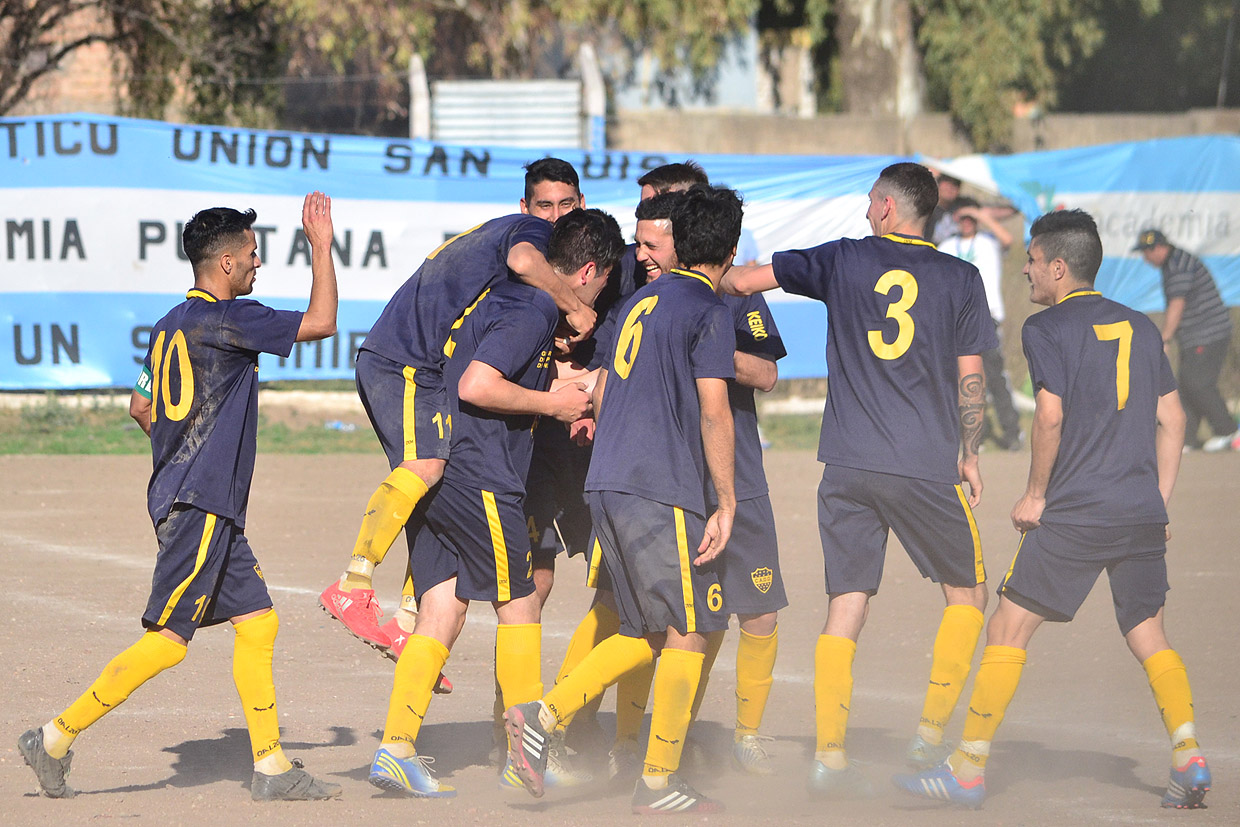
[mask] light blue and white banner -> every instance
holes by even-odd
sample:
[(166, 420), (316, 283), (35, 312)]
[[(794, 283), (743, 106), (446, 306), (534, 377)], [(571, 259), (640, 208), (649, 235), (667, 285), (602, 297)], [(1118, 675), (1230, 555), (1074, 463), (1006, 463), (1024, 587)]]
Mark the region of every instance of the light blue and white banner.
[[(338, 335), (327, 342), (300, 345), (289, 360), (263, 357), (263, 379), (351, 378), (353, 355), (389, 296), (442, 240), (490, 218), (517, 211), (526, 163), (545, 154), (557, 154), (578, 168), (587, 205), (611, 211), (631, 234), (638, 179), (647, 169), (684, 158), (676, 154), (447, 146), (423, 141), (230, 129), (75, 114), (0, 121), (0, 389), (131, 387), (146, 349), (149, 328), (193, 283), (179, 243), (182, 225), (196, 210), (219, 205), (257, 209), (260, 267), (253, 297), (280, 308), (304, 309), (309, 285), (309, 250), (299, 222), (303, 194), (316, 189), (332, 195), (341, 304)], [(1217, 138), (1180, 153), (1169, 145), (1161, 162), (1145, 161), (1145, 177), (1133, 176), (1132, 191), (1118, 190), (1123, 163), (1050, 158), (1058, 153), (959, 160), (969, 175), (1035, 212), (1043, 208), (1038, 195), (1053, 190), (1049, 203), (1086, 206), (1138, 204), (1106, 225), (1108, 279), (1114, 270), (1140, 275), (1119, 280), (1111, 294), (1149, 311), (1161, 305), (1144, 300), (1158, 273), (1125, 252), (1143, 219), (1211, 211), (1194, 233), (1179, 234), (1180, 225), (1161, 224), (1176, 243), (1207, 253), (1207, 261), (1227, 282), (1228, 300), (1240, 304), (1240, 237), (1231, 215), (1240, 207), (1237, 163), (1240, 140)], [(738, 188), (746, 198), (746, 224), (764, 254), (868, 233), (866, 194), (879, 171), (897, 157), (697, 156), (714, 181)], [(825, 376), (825, 311), (820, 304), (777, 293), (767, 295), (790, 354), (780, 365), (782, 377)], [(1137, 151), (1127, 146), (1096, 149), (1129, 158)], [(1125, 292), (1130, 282), (1145, 284), (1144, 292)], [(1198, 170), (1188, 177), (1176, 163)]]

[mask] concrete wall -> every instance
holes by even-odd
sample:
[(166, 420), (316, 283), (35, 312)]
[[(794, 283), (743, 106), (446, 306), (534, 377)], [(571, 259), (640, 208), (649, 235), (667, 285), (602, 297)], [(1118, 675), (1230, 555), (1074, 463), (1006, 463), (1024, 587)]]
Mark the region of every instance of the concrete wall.
[[(809, 118), (728, 113), (619, 110), (608, 123), (608, 147), (618, 150), (642, 150), (687, 154), (699, 153), (825, 155), (877, 154), (908, 155), (919, 153), (934, 157), (950, 157), (975, 151), (964, 137), (954, 129), (950, 116), (942, 113), (923, 114), (903, 125), (896, 116), (826, 115)], [(1054, 114), (1015, 122), (1012, 151), (1020, 152), (1199, 134), (1240, 133), (1240, 109), (1201, 109), (1169, 114)]]

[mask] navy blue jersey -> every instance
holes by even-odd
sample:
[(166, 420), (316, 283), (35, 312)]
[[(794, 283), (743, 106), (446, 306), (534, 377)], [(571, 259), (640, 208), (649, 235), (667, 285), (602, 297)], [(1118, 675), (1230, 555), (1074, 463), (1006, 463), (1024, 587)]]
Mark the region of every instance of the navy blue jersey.
[(1165, 523), (1168, 519), (1159, 489), (1155, 449), (1157, 399), (1177, 388), (1164, 350), (1160, 331), (1146, 316), (1092, 291), (1079, 291), (1027, 319), (1022, 331), (1022, 341), (1035, 391), (1044, 389), (1062, 398), (1064, 416), (1059, 449), (1046, 494), (1043, 522), (1088, 526), (1111, 526)]
[(533, 448), (534, 415), (506, 415), (485, 410), (459, 400), (458, 383), (471, 361), (480, 361), (495, 368), (510, 382), (532, 390), (546, 390), (551, 375), (552, 339), (559, 316), (555, 303), (546, 292), (513, 280), (504, 280), (489, 289), (468, 312), (459, 328), (453, 331), (444, 375), (452, 407), (451, 459), (445, 471), (445, 479), (495, 493), (523, 495)]
[(452, 327), (466, 309), (488, 288), (509, 277), (507, 258), (513, 247), (526, 241), (545, 254), (552, 226), (548, 221), (528, 215), (517, 214), (494, 219), (456, 236), (432, 252), (418, 269), (394, 294), (371, 329), (362, 347), (399, 364), (416, 367), (441, 366), (446, 356), (443, 349)]
[(585, 490), (624, 492), (704, 515), (704, 483), (708, 475), (702, 443), (697, 378), (734, 378), (733, 355), (736, 344), (731, 315), (704, 275), (674, 270), (637, 291), (626, 304), (607, 365), (608, 372)]
[(772, 261), (776, 280), (785, 291), (822, 300), (829, 310), (827, 356), (829, 386), (817, 459), (826, 463), (952, 484), (959, 484), (958, 462), (960, 433), (957, 356), (974, 355), (999, 346), (980, 275), (974, 266), (938, 251), (920, 238), (892, 234), (861, 239), (843, 239), (806, 250), (776, 253)]
[(152, 375), (151, 430), (153, 473), (148, 488), (148, 511), (157, 526), (169, 513), (175, 503), (184, 503), (244, 525), (256, 450), (258, 372), (258, 355), (261, 351), (288, 358), (304, 315), (298, 311), (278, 311), (249, 299), (219, 300), (197, 287), (187, 294), (187, 300), (170, 310), (152, 329), (144, 366)]
[[(764, 469), (753, 388), (731, 381), (728, 386), (730, 403), (735, 425), (735, 490), (738, 501), (763, 496), (768, 490)], [(722, 299), (731, 312), (736, 340), (735, 350), (764, 357), (775, 361), (787, 355), (780, 335), (765, 299), (759, 294), (747, 297), (724, 295)]]

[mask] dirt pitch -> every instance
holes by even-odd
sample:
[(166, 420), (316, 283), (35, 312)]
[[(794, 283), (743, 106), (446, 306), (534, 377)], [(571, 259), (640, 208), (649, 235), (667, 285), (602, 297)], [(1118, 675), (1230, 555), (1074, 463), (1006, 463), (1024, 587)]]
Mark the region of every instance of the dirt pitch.
[[(13, 745), (20, 731), (45, 721), (80, 693), (114, 654), (137, 638), (155, 547), (143, 500), (150, 461), (140, 457), (0, 457), (0, 546), (10, 579), (0, 646), (4, 667), (0, 790), (7, 823), (235, 824), (261, 818), (265, 824), (522, 824), (629, 823), (628, 790), (593, 789), (534, 800), (523, 793), (499, 791), (487, 762), (494, 613), (479, 605), (447, 667), (457, 692), (434, 700), (419, 746), (460, 792), (454, 801), (392, 799), (365, 783), (391, 686), (392, 665), (345, 634), (317, 608), (317, 594), (345, 563), (362, 504), (386, 469), (378, 452), (368, 456), (260, 456), (251, 505), (249, 537), (264, 567), (281, 619), (276, 675), (285, 748), (313, 771), (344, 784), (342, 801), (264, 805), (249, 801), (248, 739), (230, 675), (231, 631), (204, 629), (184, 664), (159, 677), (79, 739), (72, 784), (83, 792), (75, 800), (53, 801), (34, 795), (35, 781)], [(1046, 626), (1034, 640), (1024, 680), (994, 747), (986, 808), (974, 814), (904, 798), (888, 785), (918, 717), (941, 600), (937, 588), (921, 579), (893, 540), (885, 579), (857, 654), (849, 752), (865, 763), (880, 792), (876, 800), (825, 804), (807, 801), (803, 781), (813, 740), (812, 647), (825, 613), (813, 494), (821, 469), (810, 453), (772, 453), (766, 455), (791, 607), (781, 617), (781, 649), (764, 728), (773, 737), (780, 775), (768, 781), (736, 775), (725, 761), (732, 712), (733, 636), (720, 657), (696, 736), (722, 755), (718, 767), (688, 773), (693, 781), (729, 807), (715, 823), (852, 823), (874, 825), (1149, 823), (1240, 824), (1240, 723), (1237, 710), (1240, 658), (1234, 640), (1240, 590), (1240, 454), (1187, 456), (1172, 509), (1170, 636), (1190, 668), (1201, 736), (1215, 775), (1208, 811), (1160, 811), (1169, 748), (1142, 672), (1117, 634), (1105, 585), (1096, 588), (1074, 624)], [(978, 516), (992, 584), (1007, 566), (1017, 540), (1006, 515), (1024, 484), (1028, 454), (984, 454), (985, 494)], [(550, 680), (588, 600), (579, 559), (564, 563), (544, 621), (544, 678)], [(403, 568), (399, 550), (379, 572), (380, 596), (393, 606)]]

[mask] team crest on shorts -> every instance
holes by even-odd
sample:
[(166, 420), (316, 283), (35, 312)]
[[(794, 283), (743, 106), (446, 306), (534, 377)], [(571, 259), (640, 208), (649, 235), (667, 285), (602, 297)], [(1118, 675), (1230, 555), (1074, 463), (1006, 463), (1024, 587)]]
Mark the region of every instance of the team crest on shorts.
[(261, 569), (259, 565), (255, 564), (253, 568), (255, 572), (260, 579), (265, 581), (265, 578)]
[(764, 594), (768, 592), (773, 582), (773, 569), (764, 566), (756, 569), (751, 572), (751, 578), (754, 585), (760, 592)]

